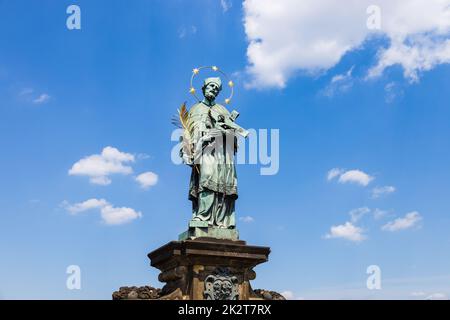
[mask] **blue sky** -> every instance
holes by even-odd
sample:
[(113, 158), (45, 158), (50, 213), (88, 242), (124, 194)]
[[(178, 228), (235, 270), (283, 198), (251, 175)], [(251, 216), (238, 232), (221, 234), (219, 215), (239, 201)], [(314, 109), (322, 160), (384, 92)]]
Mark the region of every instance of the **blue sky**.
[[(253, 1), (247, 1), (245, 10), (239, 1), (50, 1), (0, 1), (0, 146), (2, 150), (0, 189), (0, 299), (110, 299), (112, 292), (124, 285), (151, 285), (159, 288), (157, 269), (150, 268), (147, 253), (174, 239), (185, 230), (190, 216), (190, 203), (187, 199), (189, 168), (173, 164), (170, 155), (174, 143), (169, 139), (174, 128), (170, 121), (182, 101), (195, 102), (188, 92), (192, 67), (215, 64), (230, 75), (236, 84), (232, 108), (239, 109), (241, 126), (258, 129), (279, 129), (279, 171), (274, 175), (260, 175), (261, 165), (238, 164), (239, 195), (237, 206), (238, 224), (241, 238), (250, 244), (271, 246), (270, 261), (257, 267), (253, 287), (280, 291), (292, 298), (388, 298), (409, 299), (450, 296), (450, 226), (448, 193), (450, 186), (449, 66), (441, 46), (446, 44), (448, 33), (422, 31), (434, 41), (433, 50), (424, 50), (425, 43), (415, 38), (417, 27), (402, 39), (426, 58), (409, 61), (407, 53), (399, 62), (382, 52), (399, 49), (392, 45), (393, 33), (388, 24), (396, 18), (387, 11), (387, 31), (369, 35), (350, 35), (348, 45), (343, 39), (348, 26), (341, 24), (340, 43), (331, 51), (303, 57), (311, 38), (329, 30), (313, 30), (305, 37), (301, 28), (275, 36), (250, 30), (248, 24), (272, 21), (264, 14), (251, 21), (251, 14), (268, 3), (264, 0), (258, 8)], [(135, 161), (115, 162), (117, 174), (106, 174), (111, 183), (92, 183), (87, 175), (68, 174), (74, 164), (86, 157), (99, 154), (109, 145)], [(106, 207), (112, 210), (128, 208), (135, 219), (113, 226), (101, 219)], [(82, 274), (82, 290), (66, 289), (66, 267), (78, 264)], [(66, 8), (73, 3), (81, 7), (81, 30), (66, 29)], [(378, 265), (382, 272), (382, 290), (366, 289), (367, 266)], [(301, 51), (278, 60), (271, 53), (298, 38)], [(70, 214), (70, 208), (89, 199), (103, 199), (107, 202), (88, 211)], [(135, 177), (149, 171), (159, 176), (143, 189)], [(248, 47), (259, 41), (268, 46), (247, 55)], [(375, 65), (390, 63), (374, 76), (368, 76)], [(296, 20), (273, 11), (286, 25)], [(379, 197), (374, 197), (374, 188), (389, 187)], [(352, 220), (349, 212), (356, 209), (365, 214)], [(413, 64), (431, 58), (427, 67)], [(328, 176), (331, 169), (338, 169), (334, 178)]]

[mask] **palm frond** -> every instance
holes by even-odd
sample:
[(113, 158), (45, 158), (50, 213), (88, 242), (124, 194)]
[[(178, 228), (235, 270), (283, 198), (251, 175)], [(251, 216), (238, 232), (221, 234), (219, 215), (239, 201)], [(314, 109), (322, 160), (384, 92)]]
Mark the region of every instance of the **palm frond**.
[(184, 129), (189, 131), (189, 113), (186, 107), (186, 102), (184, 102), (181, 107), (182, 108), (178, 109), (179, 121)]
[(172, 116), (171, 121), (172, 125), (173, 125), (178, 128), (183, 128), (180, 121), (178, 114)]
[(182, 139), (182, 152), (186, 154), (187, 156), (191, 157), (193, 154), (193, 144), (192, 140), (193, 128), (193, 121), (191, 121), (189, 116), (189, 112), (186, 107), (186, 102), (184, 102), (178, 111), (178, 119), (173, 119), (172, 123), (173, 123), (184, 129)]

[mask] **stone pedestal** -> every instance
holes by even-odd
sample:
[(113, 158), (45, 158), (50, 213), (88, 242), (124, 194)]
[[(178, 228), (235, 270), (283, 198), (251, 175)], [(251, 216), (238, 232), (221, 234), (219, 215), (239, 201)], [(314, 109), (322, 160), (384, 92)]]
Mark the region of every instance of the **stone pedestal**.
[(256, 275), (253, 269), (256, 265), (267, 261), (270, 251), (268, 247), (251, 246), (240, 240), (235, 241), (231, 240), (198, 237), (193, 240), (173, 241), (148, 254), (152, 266), (160, 270), (159, 281), (166, 283), (161, 292), (161, 296), (177, 296), (182, 299), (197, 300), (237, 300), (260, 299), (251, 289), (250, 280), (255, 279)]
[(224, 239), (236, 241), (240, 238), (237, 229), (229, 229), (213, 227), (209, 226), (208, 221), (195, 221), (191, 220), (188, 226), (188, 230), (179, 235), (178, 239), (179, 241), (188, 240), (193, 240), (197, 238), (207, 238)]

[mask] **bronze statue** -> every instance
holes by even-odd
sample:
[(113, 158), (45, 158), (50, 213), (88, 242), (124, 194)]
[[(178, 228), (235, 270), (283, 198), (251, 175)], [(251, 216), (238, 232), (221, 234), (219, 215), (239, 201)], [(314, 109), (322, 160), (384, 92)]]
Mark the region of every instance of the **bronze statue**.
[(192, 219), (193, 225), (211, 228), (228, 229), (235, 229), (236, 225), (235, 210), (235, 202), (238, 197), (236, 169), (234, 161), (234, 157), (237, 150), (237, 134), (246, 137), (248, 133), (234, 122), (239, 114), (235, 111), (230, 113), (225, 106), (217, 103), (216, 99), (222, 89), (222, 80), (218, 77), (212, 77), (204, 80), (202, 90), (204, 99), (193, 105), (188, 112), (184, 104), (179, 111), (180, 121), (184, 130), (182, 147), (180, 151), (180, 155), (185, 163), (192, 167), (189, 191), (189, 198), (192, 202)]

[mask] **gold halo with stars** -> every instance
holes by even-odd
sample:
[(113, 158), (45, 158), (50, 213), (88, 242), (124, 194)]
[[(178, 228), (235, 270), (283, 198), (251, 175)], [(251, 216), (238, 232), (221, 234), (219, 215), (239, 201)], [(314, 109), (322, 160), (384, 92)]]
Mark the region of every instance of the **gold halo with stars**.
[(230, 104), (234, 91), (234, 84), (232, 80), (230, 80), (226, 74), (216, 66), (203, 66), (201, 67), (195, 68), (192, 70), (192, 74), (190, 82), (190, 87), (189, 92), (198, 100), (196, 101), (201, 101), (196, 94), (196, 91), (193, 85), (193, 81), (195, 77), (199, 74), (201, 70), (206, 69), (210, 69), (215, 72), (219, 73), (226, 79), (228, 87), (230, 88), (231, 92), (229, 97), (224, 100), (225, 104)]

